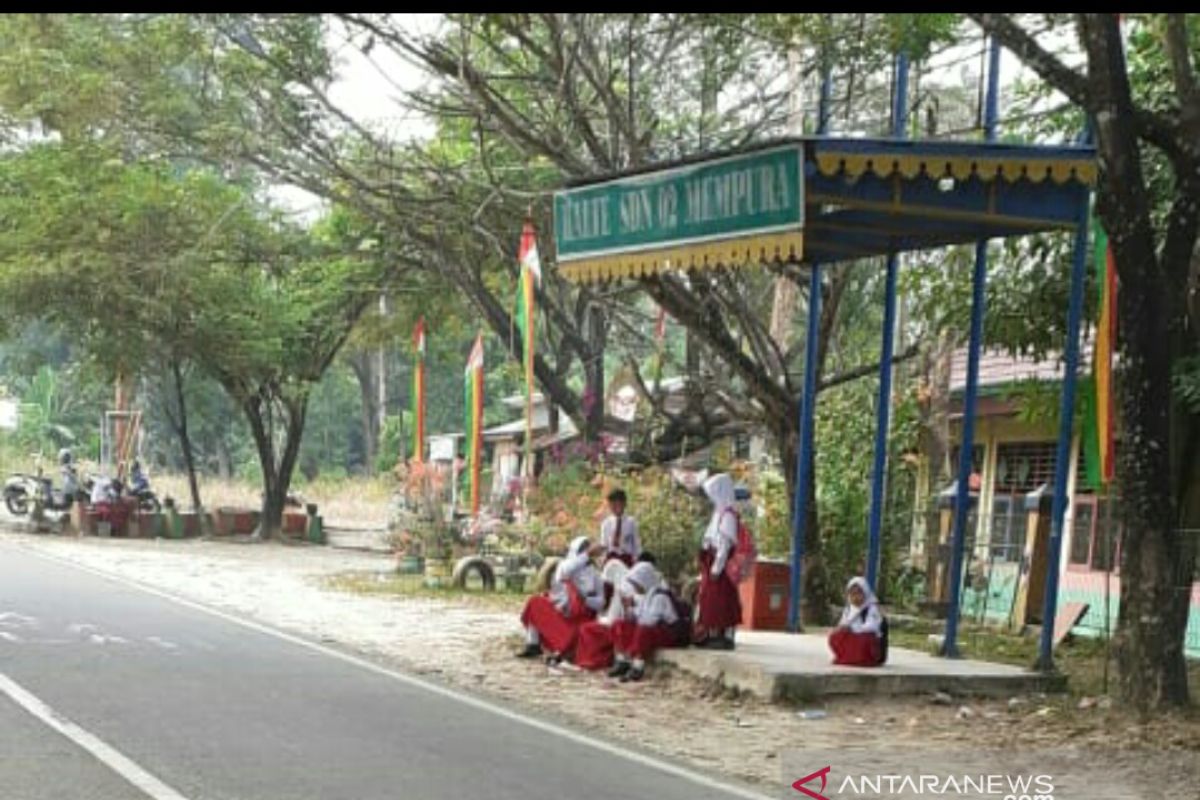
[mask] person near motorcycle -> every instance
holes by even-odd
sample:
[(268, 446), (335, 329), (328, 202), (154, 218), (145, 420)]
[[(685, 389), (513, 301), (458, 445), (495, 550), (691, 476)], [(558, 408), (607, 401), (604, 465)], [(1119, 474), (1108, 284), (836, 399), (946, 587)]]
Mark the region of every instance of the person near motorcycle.
[(97, 476), (94, 482), (90, 498), (91, 504), (95, 507), (116, 503), (120, 498), (120, 486), (118, 482), (105, 476)]
[(121, 482), (104, 476), (97, 476), (93, 485), (91, 496), (91, 504), (97, 520), (110, 523), (114, 531), (123, 532), (131, 509), (122, 499), (123, 488)]
[(132, 495), (140, 495), (149, 490), (149, 481), (140, 464), (140, 460), (134, 459), (130, 468), (130, 481), (129, 490)]
[(62, 448), (59, 452), (59, 460), (62, 478), (62, 494), (64, 498), (72, 498), (79, 490), (78, 472), (74, 462), (73, 453), (69, 448)]

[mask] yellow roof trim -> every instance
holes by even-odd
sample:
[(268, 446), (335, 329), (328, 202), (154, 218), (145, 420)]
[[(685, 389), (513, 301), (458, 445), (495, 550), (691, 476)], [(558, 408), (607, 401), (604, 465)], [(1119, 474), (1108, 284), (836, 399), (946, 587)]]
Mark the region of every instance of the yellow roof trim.
[(923, 173), (933, 178), (951, 176), (958, 180), (965, 180), (973, 176), (989, 181), (1001, 178), (1010, 183), (1023, 179), (1036, 183), (1049, 179), (1058, 184), (1073, 180), (1089, 186), (1094, 185), (1097, 177), (1097, 166), (1095, 160), (1083, 159), (1051, 160), (1045, 159), (1018, 159), (930, 156), (885, 156), (823, 151), (816, 154), (817, 167), (824, 176), (833, 176), (844, 172), (851, 177), (858, 177), (868, 172), (884, 179), (897, 172), (909, 180)]
[(792, 232), (757, 235), (627, 253), (604, 255), (563, 262), (558, 265), (558, 272), (568, 280), (577, 283), (587, 283), (648, 276), (668, 271), (689, 271), (719, 267), (737, 267), (756, 266), (764, 263), (799, 262), (803, 256), (803, 232)]

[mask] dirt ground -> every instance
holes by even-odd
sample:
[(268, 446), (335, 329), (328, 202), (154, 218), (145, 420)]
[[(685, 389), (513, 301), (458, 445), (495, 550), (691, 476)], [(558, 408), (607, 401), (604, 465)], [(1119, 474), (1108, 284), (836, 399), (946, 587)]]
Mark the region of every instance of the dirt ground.
[[(774, 705), (752, 697), (736, 697), (684, 674), (659, 670), (645, 684), (620, 684), (600, 676), (513, 659), (520, 632), (515, 598), (394, 597), (335, 589), (332, 577), (356, 572), (356, 581), (385, 580), (393, 565), (388, 557), (313, 547), (197, 541), (127, 541), (2, 534), (25, 547), (149, 584), (200, 602), (248, 616), (468, 690), (498, 697), (577, 727), (691, 763), (697, 767), (767, 787), (779, 786), (786, 752), (798, 748), (849, 749), (888, 753), (901, 760), (918, 749), (952, 753), (982, 748), (1035, 753), (1056, 748), (1076, 768), (1087, 772), (1103, 767), (1131, 784), (1154, 789), (1146, 797), (1158, 797), (1173, 789), (1182, 797), (1194, 797), (1200, 781), (1200, 722), (1194, 714), (1141, 722), (1100, 702), (1071, 698), (1019, 697), (982, 701), (942, 698), (839, 700), (804, 709)], [(827, 713), (823, 719), (803, 719), (798, 712), (817, 708)]]

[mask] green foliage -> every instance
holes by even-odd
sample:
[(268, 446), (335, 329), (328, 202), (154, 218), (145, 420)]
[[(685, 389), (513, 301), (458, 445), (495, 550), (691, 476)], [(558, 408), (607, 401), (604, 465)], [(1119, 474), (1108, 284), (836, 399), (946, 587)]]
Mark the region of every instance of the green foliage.
[(762, 510), (756, 530), (757, 544), (760, 552), (764, 557), (781, 559), (790, 557), (792, 545), (791, 511), (785, 478), (776, 472), (761, 472), (758, 477), (757, 485), (752, 489), (757, 503)]
[(1200, 356), (1192, 356), (1181, 360), (1175, 364), (1173, 378), (1173, 388), (1177, 396), (1190, 413), (1200, 415)]
[(357, 467), (360, 472), (363, 465), (363, 432), (361, 416), (357, 413), (362, 402), (350, 370), (340, 365), (334, 365), (314, 388), (310, 401), (300, 453), (299, 468), (306, 481), (313, 481), (319, 476), (334, 478), (347, 476)]

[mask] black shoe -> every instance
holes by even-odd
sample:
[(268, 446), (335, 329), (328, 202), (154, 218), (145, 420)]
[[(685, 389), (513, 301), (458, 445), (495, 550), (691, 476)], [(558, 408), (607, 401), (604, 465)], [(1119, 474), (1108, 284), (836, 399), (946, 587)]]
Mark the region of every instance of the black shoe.
[(734, 639), (726, 637), (721, 637), (718, 641), (720, 649), (731, 651), (735, 649), (735, 644)]
[(545, 661), (546, 666), (551, 667), (555, 667), (562, 663), (563, 659), (562, 655), (558, 654), (550, 654), (546, 656)]
[(627, 682), (639, 682), (645, 677), (645, 670), (642, 668), (635, 667), (630, 669), (620, 676), (620, 680), (622, 683)]
[(699, 646), (704, 649), (722, 650), (729, 649), (726, 645), (727, 640), (723, 637), (715, 636), (710, 636), (703, 641)]
[(609, 678), (619, 678), (625, 675), (631, 668), (630, 662), (626, 661), (617, 661), (611, 669), (607, 672)]
[(516, 657), (522, 659), (529, 659), (541, 657), (542, 651), (540, 645), (534, 644), (527, 644), (523, 650), (517, 653)]

